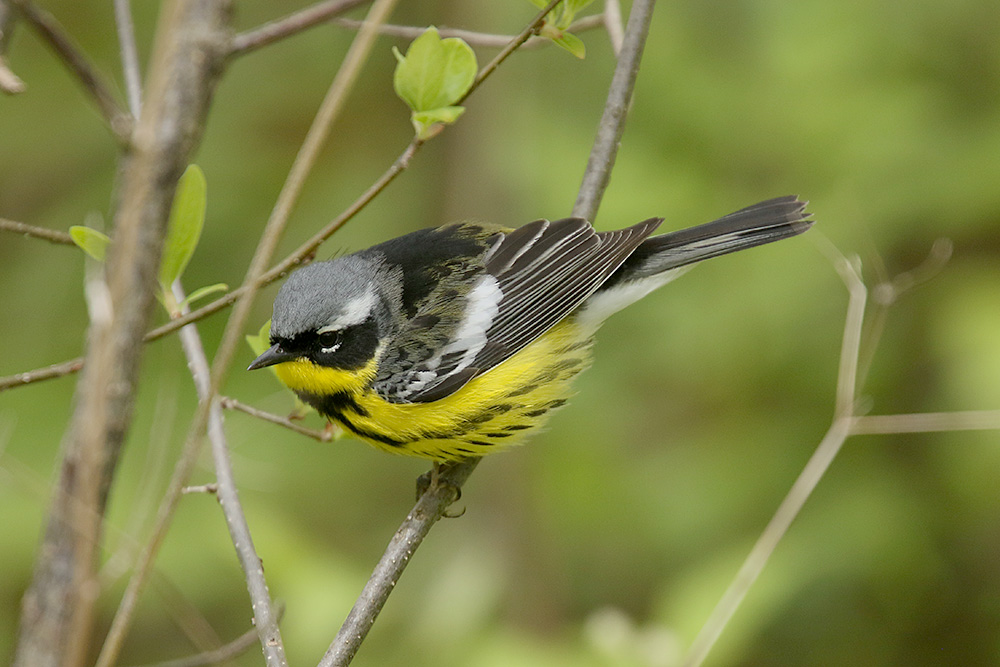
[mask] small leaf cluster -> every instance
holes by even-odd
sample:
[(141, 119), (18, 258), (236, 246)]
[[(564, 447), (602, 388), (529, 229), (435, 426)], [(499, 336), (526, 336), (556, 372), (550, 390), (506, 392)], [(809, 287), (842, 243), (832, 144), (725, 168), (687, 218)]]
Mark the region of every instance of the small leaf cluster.
[[(171, 286), (183, 274), (199, 242), (204, 223), (207, 200), (207, 184), (202, 170), (196, 165), (190, 165), (183, 174), (178, 183), (168, 220), (167, 234), (163, 249), (158, 277), (158, 298), (172, 317), (179, 316), (184, 306), (208, 295), (229, 289), (224, 283), (206, 286), (193, 291), (183, 302), (178, 302), (172, 293)], [(69, 231), (74, 243), (90, 256), (101, 263), (105, 261), (108, 247), (113, 242), (108, 236), (89, 226), (72, 226)]]
[[(590, 4), (594, 0), (564, 0), (547, 15), (539, 34), (549, 39), (562, 48), (581, 59), (585, 58), (585, 45), (581, 39), (568, 31), (578, 12)], [(545, 8), (549, 3), (545, 0), (528, 0), (541, 9)]]
[(411, 110), (411, 120), (418, 138), (425, 140), (435, 136), (444, 126), (455, 122), (464, 111), (464, 107), (455, 104), (466, 95), (474, 81), (478, 70), (476, 57), (470, 46), (459, 38), (441, 39), (437, 29), (432, 26), (410, 44), (404, 57), (397, 48), (393, 48), (393, 52), (398, 61), (393, 80), (394, 88), (398, 96), (405, 101)]

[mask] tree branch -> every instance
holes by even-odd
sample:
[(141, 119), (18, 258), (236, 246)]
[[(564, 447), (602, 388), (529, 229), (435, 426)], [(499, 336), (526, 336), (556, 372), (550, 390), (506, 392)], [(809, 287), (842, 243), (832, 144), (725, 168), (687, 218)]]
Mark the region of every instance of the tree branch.
[(594, 220), (610, 177), (625, 126), (625, 119), (631, 100), (652, 15), (655, 0), (639, 0), (633, 3), (626, 28), (617, 66), (614, 73), (608, 98), (598, 130), (598, 135), (593, 147), (573, 211), (573, 216)]
[(45, 240), (53, 243), (74, 246), (76, 246), (69, 233), (31, 225), (21, 222), (0, 218), (0, 231), (5, 231), (26, 236)]
[[(278, 623), (278, 616), (273, 609), (260, 558), (255, 550), (248, 524), (239, 499), (223, 425), (222, 405), (211, 394), (211, 379), (209, 365), (196, 326), (190, 325), (180, 331), (182, 345), (201, 401), (212, 401), (209, 417), (208, 432), (218, 484), (216, 493), (224, 514), (231, 538), (246, 579), (254, 614), (254, 623), (267, 664), (272, 667), (282, 667), (287, 665)], [(185, 296), (178, 280), (173, 286), (174, 295), (179, 303), (184, 303)]]
[(948, 412), (857, 416), (852, 419), (850, 427), (850, 435), (920, 433), (968, 430), (1000, 430), (1000, 410), (982, 410), (980, 411), (962, 411)]
[[(441, 38), (459, 38), (474, 46), (493, 48), (502, 48), (510, 45), (518, 37), (513, 35), (489, 34), (468, 30), (440, 27), (438, 31)], [(383, 35), (411, 39), (418, 37), (425, 31), (427, 27), (392, 25), (387, 24), (379, 27), (379, 33)], [(568, 32), (576, 33), (604, 26), (606, 22), (603, 15), (592, 15), (575, 20), (567, 29)], [(533, 49), (553, 43), (550, 39), (537, 36), (530, 36), (520, 48), (525, 49)], [(335, 25), (354, 30), (360, 29), (364, 25), (364, 21), (342, 18), (337, 18), (332, 21)]]
[(121, 58), (128, 102), (132, 117), (138, 119), (141, 112), (141, 77), (138, 53), (130, 6), (131, 0), (114, 0), (115, 22), (120, 44)]
[(81, 370), (84, 365), (84, 357), (79, 357), (38, 369), (0, 378), (0, 391), (73, 374)]
[(431, 484), (418, 500), (392, 539), (355, 604), (333, 642), (320, 662), (318, 667), (342, 667), (350, 664), (414, 553), (435, 523), (442, 517), (446, 509), (458, 498), (460, 489), (481, 459), (471, 459), (443, 469), (438, 478), (438, 484)]
[(614, 52), (618, 57), (621, 53), (624, 37), (624, 31), (619, 0), (605, 0), (605, 4), (603, 12), (601, 16), (603, 24), (608, 34)]
[(701, 665), (755, 581), (763, 570), (778, 544), (832, 463), (850, 433), (857, 369), (867, 293), (867, 289), (850, 261), (837, 253), (833, 264), (847, 287), (849, 299), (842, 340), (838, 380), (838, 388), (833, 423), (768, 523), (720, 600), (699, 632), (682, 663), (685, 667), (693, 667)]
[(45, 11), (36, 7), (30, 0), (13, 0), (13, 4), (22, 16), (64, 62), (67, 67), (73, 72), (87, 94), (91, 97), (119, 143), (124, 146), (129, 141), (134, 119), (120, 107), (106, 82), (72, 41), (52, 15)]
[[(250, 629), (232, 641), (220, 647), (187, 657), (151, 664), (146, 667), (201, 667), (207, 665), (215, 665), (232, 660), (248, 650), (257, 641), (258, 633), (256, 629)], [(279, 622), (284, 612), (284, 607), (280, 603), (275, 605)]]
[(355, 7), (366, 3), (371, 0), (327, 0), (256, 29), (238, 34), (231, 42), (229, 56), (239, 56), (293, 35), (327, 21)]
[(220, 400), (222, 408), (236, 410), (265, 421), (282, 426), (295, 432), (321, 442), (329, 442), (333, 439), (332, 434), (326, 431), (321, 431), (304, 427), (285, 417), (257, 409), (230, 397), (222, 396)]
[(487, 65), (482, 68), (471, 86), (464, 95), (454, 102), (455, 105), (460, 105), (496, 70), (503, 61), (526, 42), (532, 36), (538, 34), (544, 24), (545, 18), (562, 0), (551, 0), (532, 20), (527, 27), (523, 30), (502, 49)]
[(222, 62), (221, 41), (228, 18), (228, 1), (180, 0), (163, 19), (154, 52), (148, 109), (138, 124), (120, 172), (120, 200), (115, 217), (115, 244), (111, 247), (106, 268), (106, 290), (96, 281), (88, 281), (93, 314), (86, 355), (88, 364), (77, 385), (75, 408), (65, 439), (65, 454), (33, 580), (24, 600), (15, 666), (81, 665), (87, 656), (97, 584), (94, 567), (101, 537), (101, 521), (120, 452), (131, 421), (135, 386), (153, 298), (152, 293), (169, 211), (176, 183), (199, 139), (214, 83)]

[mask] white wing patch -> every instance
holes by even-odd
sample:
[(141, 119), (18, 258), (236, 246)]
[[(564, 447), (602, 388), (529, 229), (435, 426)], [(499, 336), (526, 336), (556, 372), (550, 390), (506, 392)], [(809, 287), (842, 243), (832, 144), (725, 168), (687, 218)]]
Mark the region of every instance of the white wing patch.
[(488, 274), (480, 277), (476, 284), (467, 296), (467, 306), (461, 322), (454, 335), (454, 339), (427, 363), (428, 367), (434, 369), (444, 357), (457, 353), (463, 353), (453, 372), (461, 371), (466, 368), (487, 343), (487, 333), (499, 311), (499, 304), (503, 296), (496, 278)]
[[(465, 312), (452, 341), (426, 362), (422, 366), (428, 370), (415, 371), (404, 389), (407, 393), (420, 391), (429, 384), (454, 375), (466, 369), (488, 342), (487, 332), (499, 312), (499, 305), (503, 295), (496, 278), (487, 274), (480, 277), (476, 284), (466, 297), (467, 304)], [(439, 375), (436, 371), (445, 359), (448, 363), (444, 367), (449, 368), (448, 372)]]

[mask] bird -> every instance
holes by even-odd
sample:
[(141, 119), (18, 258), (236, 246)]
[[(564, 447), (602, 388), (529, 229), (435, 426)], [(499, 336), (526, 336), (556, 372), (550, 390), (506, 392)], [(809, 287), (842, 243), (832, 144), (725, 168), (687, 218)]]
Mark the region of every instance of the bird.
[(381, 450), (428, 459), (440, 464), (484, 456), (522, 442), (571, 397), (571, 381), (590, 364), (594, 335), (606, 317), (640, 299), (705, 259), (795, 236), (809, 229), (814, 221), (799, 197), (787, 196), (762, 201), (703, 225), (652, 236), (664, 219), (656, 217), (617, 231), (598, 231), (584, 218), (538, 220), (514, 229), (480, 222), (462, 222), (416, 231), (351, 254), (306, 265), (290, 275), (274, 299), (268, 348), (250, 364), (248, 371), (273, 366), (279, 380), (331, 422)]

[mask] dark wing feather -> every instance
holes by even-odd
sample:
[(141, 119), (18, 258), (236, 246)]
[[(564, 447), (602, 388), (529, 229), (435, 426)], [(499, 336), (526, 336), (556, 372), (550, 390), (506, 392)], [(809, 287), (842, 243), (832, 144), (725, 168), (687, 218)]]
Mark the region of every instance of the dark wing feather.
[(500, 312), (487, 334), (492, 345), (485, 348), (476, 356), (473, 365), (484, 371), (500, 363), (538, 337), (567, 315), (597, 289), (660, 223), (663, 219), (653, 218), (626, 229), (599, 233), (587, 222), (577, 217), (551, 223), (555, 230), (565, 235), (563, 242), (549, 244), (543, 252), (536, 253), (534, 247), (523, 253), (513, 265), (507, 266), (488, 261), (486, 269), (498, 279), (503, 295)]
[[(485, 331), (485, 341), (480, 334), (465, 340), (450, 340), (445, 353), (405, 369), (397, 367), (378, 389), (387, 399), (402, 402), (427, 402), (444, 398), (473, 378), (501, 363), (533, 341), (566, 316), (596, 290), (661, 222), (659, 218), (650, 219), (626, 229), (599, 233), (586, 221), (576, 217), (551, 222), (536, 221), (504, 235), (484, 255), (479, 275), (467, 277), (489, 288), (483, 291), (493, 297), (499, 294)], [(476, 304), (469, 301), (462, 308), (475, 308)], [(403, 345), (405, 336), (396, 340)], [(450, 333), (460, 331), (456, 325)]]

